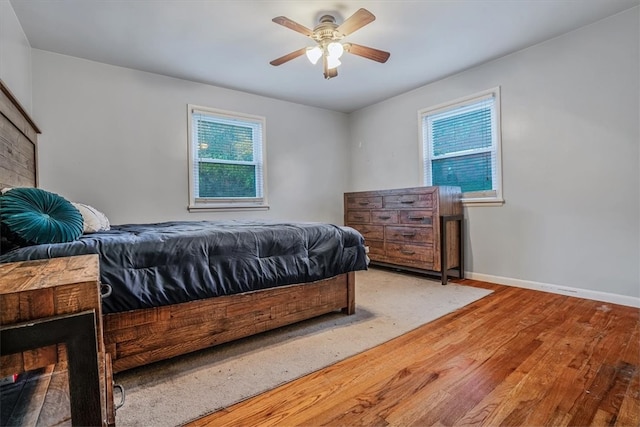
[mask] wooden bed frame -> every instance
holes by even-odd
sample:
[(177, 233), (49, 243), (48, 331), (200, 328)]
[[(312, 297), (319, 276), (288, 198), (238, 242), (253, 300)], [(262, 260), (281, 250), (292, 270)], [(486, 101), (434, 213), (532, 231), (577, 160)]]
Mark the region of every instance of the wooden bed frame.
[(111, 355), (115, 372), (176, 356), (255, 334), (338, 310), (351, 315), (355, 312), (355, 273), (351, 272), (328, 279), (308, 284), (293, 285), (154, 308), (104, 315), (103, 320), (105, 349)]
[[(355, 310), (355, 272), (350, 272), (328, 279), (306, 284), (291, 285), (234, 295), (214, 298), (161, 307), (103, 315), (104, 340), (106, 351), (111, 355), (114, 373), (191, 352), (339, 310), (346, 314), (353, 314)], [(0, 187), (38, 186), (37, 165), (37, 136), (40, 132), (35, 124), (0, 79)]]

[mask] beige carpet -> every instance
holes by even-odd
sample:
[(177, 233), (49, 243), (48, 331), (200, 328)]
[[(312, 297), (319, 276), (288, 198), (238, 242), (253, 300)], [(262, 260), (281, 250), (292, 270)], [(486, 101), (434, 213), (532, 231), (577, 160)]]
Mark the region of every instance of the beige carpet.
[(356, 315), (331, 314), (182, 357), (117, 374), (114, 380), (126, 388), (126, 404), (117, 411), (117, 426), (176, 426), (270, 389), (380, 344), (488, 295), (491, 291), (451, 284), (443, 286), (438, 282), (417, 276), (376, 269), (357, 273), (356, 288)]

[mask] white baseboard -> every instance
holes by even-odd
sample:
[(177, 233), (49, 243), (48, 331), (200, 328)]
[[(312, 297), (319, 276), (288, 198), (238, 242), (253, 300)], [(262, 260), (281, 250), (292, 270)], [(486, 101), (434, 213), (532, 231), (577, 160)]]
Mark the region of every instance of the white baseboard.
[(471, 272), (465, 272), (465, 278), (493, 283), (559, 294), (622, 305), (640, 308), (640, 298), (629, 296), (589, 290), (577, 288), (518, 279), (504, 277)]

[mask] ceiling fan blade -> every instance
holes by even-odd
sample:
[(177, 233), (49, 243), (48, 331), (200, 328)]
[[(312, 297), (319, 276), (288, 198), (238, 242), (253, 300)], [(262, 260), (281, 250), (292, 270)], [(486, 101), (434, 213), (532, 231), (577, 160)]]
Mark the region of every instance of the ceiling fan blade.
[(305, 54), (307, 48), (302, 48), (300, 49), (295, 51), (276, 59), (270, 62), (270, 64), (274, 66), (278, 66), (302, 55)]
[(381, 63), (385, 63), (388, 59), (391, 53), (380, 50), (356, 44), (350, 43), (343, 44), (344, 50), (352, 54), (376, 61)]
[(336, 31), (346, 36), (368, 24), (372, 22), (376, 19), (372, 13), (362, 7), (361, 9), (357, 10), (354, 14), (345, 20), (341, 25), (337, 27)]
[(306, 36), (310, 37), (314, 34), (312, 30), (302, 25), (295, 22), (288, 18), (283, 16), (279, 16), (272, 19), (273, 22), (281, 25), (300, 33)]

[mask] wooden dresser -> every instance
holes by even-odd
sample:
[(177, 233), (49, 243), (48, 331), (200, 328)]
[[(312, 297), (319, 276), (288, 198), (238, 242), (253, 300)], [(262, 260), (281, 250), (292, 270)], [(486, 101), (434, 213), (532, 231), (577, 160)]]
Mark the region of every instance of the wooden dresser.
[(452, 269), (457, 269), (456, 277), (464, 278), (463, 247), (464, 223), (460, 187), (420, 187), (374, 191), (344, 193), (344, 220), (346, 225), (356, 229), (364, 236), (371, 263), (426, 273), (434, 273), (440, 276), (445, 285)]
[[(79, 256), (32, 261), (0, 264), (0, 333), (2, 344), (0, 362), (0, 377), (30, 371), (55, 365), (55, 372), (63, 370), (68, 381), (69, 401), (67, 410), (74, 425), (115, 425), (115, 409), (113, 403), (113, 386), (109, 356), (105, 351), (102, 334), (102, 319), (98, 256), (94, 255)], [(56, 408), (56, 412), (63, 412), (61, 408)]]

